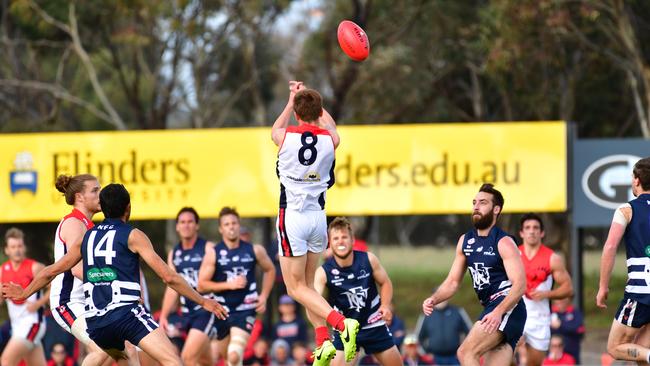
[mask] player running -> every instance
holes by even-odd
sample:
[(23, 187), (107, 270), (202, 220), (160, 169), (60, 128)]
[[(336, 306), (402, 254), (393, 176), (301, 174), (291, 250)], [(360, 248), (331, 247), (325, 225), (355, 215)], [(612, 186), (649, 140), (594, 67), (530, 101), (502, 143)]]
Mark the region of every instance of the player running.
[[(523, 334), (526, 345), (528, 366), (541, 366), (549, 348), (551, 333), (551, 311), (549, 300), (570, 297), (573, 293), (572, 283), (562, 257), (541, 242), (545, 235), (542, 219), (536, 214), (530, 213), (523, 216), (520, 221), (520, 235), (524, 242), (519, 247), (526, 274), (526, 292), (523, 298), (526, 308), (527, 317)], [(557, 285), (553, 290), (553, 282)]]
[[(279, 148), (277, 167), (277, 172), (280, 182), (280, 199), (279, 212), (276, 227), (279, 240), (279, 258), (282, 274), (289, 295), (305, 307), (307, 315), (315, 330), (316, 342), (316, 349), (314, 353), (314, 366), (328, 365), (337, 352), (330, 339), (327, 323), (341, 333), (347, 362), (352, 361), (356, 352), (356, 335), (359, 329), (359, 323), (353, 319), (347, 319), (340, 313), (334, 310), (314, 289), (314, 276), (321, 254), (327, 248), (327, 227), (325, 209), (326, 192), (334, 183), (335, 150), (339, 144), (340, 140), (334, 120), (322, 106), (322, 98), (317, 91), (305, 88), (302, 82), (292, 80), (289, 84), (290, 92), (287, 104), (272, 127), (272, 139)], [(299, 126), (288, 126), (292, 112), (298, 122)]]
[(182, 365), (181, 361), (171, 342), (140, 303), (141, 297), (139, 261), (141, 257), (166, 284), (207, 310), (213, 312), (220, 318), (225, 318), (227, 313), (220, 304), (213, 300), (204, 298), (199, 294), (177, 273), (172, 270), (155, 252), (147, 236), (141, 231), (127, 224), (131, 209), (129, 192), (120, 184), (109, 184), (100, 191), (100, 203), (105, 219), (101, 224), (94, 227), (84, 235), (80, 251), (70, 251), (58, 261), (40, 271), (30, 285), (24, 290), (14, 285), (3, 284), (3, 291), (9, 298), (20, 299), (30, 295), (47, 284), (58, 274), (70, 269), (83, 258), (84, 290), (86, 298), (86, 319), (90, 338), (115, 359), (123, 358), (124, 344), (127, 340), (140, 348), (162, 365)]
[(461, 284), (465, 269), (469, 269), (473, 282), (473, 286), (484, 309), (458, 350), (458, 357), (462, 365), (478, 366), (480, 357), (485, 356), (485, 365), (509, 365), (513, 357), (513, 351), (522, 334), (526, 318), (526, 307), (521, 299), (524, 294), (526, 286), (525, 273), (518, 249), (512, 237), (496, 226), (497, 219), (502, 210), (504, 202), (503, 195), (490, 184), (483, 184), (474, 198), (472, 220), (474, 228), (460, 237), (457, 245), (455, 258), (447, 278), (429, 298), (425, 299), (422, 306), (425, 315), (430, 315), (435, 305), (452, 297)]
[[(275, 267), (263, 246), (246, 242), (240, 239), (240, 220), (239, 215), (235, 209), (228, 207), (223, 207), (219, 214), (219, 230), (223, 240), (213, 247), (207, 250), (199, 272), (198, 285), (198, 290), (203, 293), (209, 292), (214, 293), (215, 297), (229, 313), (228, 319), (218, 320), (215, 326), (217, 330), (218, 352), (221, 358), (225, 359), (230, 366), (241, 365), (243, 360), (243, 354), (255, 322), (256, 314), (265, 312), (267, 300), (272, 289), (275, 279)], [(262, 270), (263, 274), (261, 290), (258, 295), (255, 274), (255, 269), (258, 264)]]
[[(28, 366), (45, 366), (45, 356), (41, 342), (46, 330), (43, 313), (43, 307), (49, 299), (39, 292), (26, 299), (8, 299), (7, 304), (12, 334), (1, 355), (0, 361), (3, 366), (14, 366), (24, 359)], [(4, 252), (8, 259), (2, 266), (0, 283), (12, 283), (21, 288), (27, 287), (37, 273), (43, 269), (44, 265), (32, 259), (26, 257), (26, 250), (23, 231), (17, 228), (9, 228), (5, 234)]]
[[(213, 242), (207, 241), (199, 236), (199, 216), (195, 209), (188, 207), (183, 207), (178, 213), (176, 219), (176, 230), (181, 240), (168, 254), (167, 263), (173, 270), (177, 272), (196, 290), (198, 282), (198, 275), (204, 256), (215, 246)], [(214, 326), (216, 318), (214, 314), (205, 310), (198, 304), (180, 295), (181, 311), (181, 317), (187, 336), (181, 354), (184, 365), (191, 366), (200, 364), (212, 366), (214, 364), (210, 348), (210, 340), (216, 330)], [(166, 331), (168, 326), (168, 315), (176, 306), (179, 296), (177, 292), (167, 286), (164, 295), (160, 315), (160, 324)]]
[[(339, 217), (330, 222), (328, 233), (333, 256), (326, 260), (322, 266), (317, 269), (315, 277), (315, 288), (322, 295), (326, 286), (335, 308), (341, 310), (346, 317), (358, 320), (360, 324), (360, 330), (357, 336), (357, 344), (363, 348), (366, 354), (375, 356), (381, 365), (389, 365), (393, 366), (402, 365), (402, 361), (399, 351), (385, 322), (390, 322), (392, 317), (391, 304), (393, 293), (392, 283), (383, 267), (376, 256), (370, 252), (353, 251), (353, 245), (354, 239), (350, 223), (347, 219)], [(345, 365), (343, 346), (339, 335), (335, 335), (334, 344), (338, 352), (331, 364), (338, 365)]]
[(632, 192), (636, 198), (618, 208), (615, 212), (606, 242), (604, 246), (601, 260), (599, 289), (596, 300), (597, 307), (605, 308), (609, 290), (609, 283), (615, 260), (617, 248), (620, 243), (621, 239), (625, 239), (628, 279), (623, 298), (617, 311), (610, 330), (607, 347), (608, 353), (618, 360), (624, 360), (650, 363), (650, 311), (650, 281), (648, 281), (650, 268), (650, 156), (638, 161), (633, 167)]

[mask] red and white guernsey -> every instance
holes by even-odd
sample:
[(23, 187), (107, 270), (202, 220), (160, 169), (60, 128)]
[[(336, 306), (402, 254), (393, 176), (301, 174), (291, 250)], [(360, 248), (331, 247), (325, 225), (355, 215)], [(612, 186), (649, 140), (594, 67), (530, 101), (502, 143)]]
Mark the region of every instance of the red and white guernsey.
[[(53, 309), (61, 305), (69, 305), (69, 303), (76, 303), (82, 305), (82, 310), (85, 303), (85, 298), (83, 290), (83, 282), (79, 279), (73, 276), (71, 269), (56, 276), (51, 285), (50, 300), (50, 307)], [(77, 219), (84, 223), (87, 229), (92, 228), (94, 224), (80, 211), (75, 208), (72, 212), (63, 218), (57, 228), (55, 236), (54, 253), (54, 257), (55, 261), (59, 261), (67, 252), (67, 247), (60, 235), (61, 228), (64, 222), (69, 219)], [(82, 314), (74, 314), (78, 316)]]
[(311, 210), (323, 210), (325, 205), (325, 194), (328, 188), (334, 184), (335, 149), (333, 141), (328, 131), (317, 126), (309, 124), (302, 124), (298, 126), (290, 126), (286, 129), (285, 136), (278, 153), (277, 172), (281, 184), (280, 201), (280, 209), (284, 208), (298, 211)]
[(553, 280), (550, 260), (554, 252), (553, 250), (542, 244), (534, 257), (530, 258), (527, 257), (524, 249), (524, 245), (520, 245), (519, 248), (526, 275), (527, 284), (526, 294), (523, 298), (525, 303), (528, 318), (527, 321), (535, 319), (544, 322), (550, 322), (550, 317), (551, 313), (549, 299), (543, 299), (539, 301), (535, 301), (529, 298), (528, 294), (534, 290), (539, 291), (551, 291), (553, 284)]
[[(15, 283), (19, 285), (24, 289), (31, 283), (34, 277), (32, 268), (35, 261), (26, 257), (21, 263), (17, 269), (14, 269), (10, 261), (5, 262), (2, 266), (2, 283)], [(40, 291), (33, 294), (27, 299), (18, 301), (9, 299), (7, 299), (8, 310), (9, 316), (12, 321), (28, 318), (33, 318), (33, 323), (38, 323), (40, 320), (42, 311), (39, 308), (38, 312), (32, 313), (27, 310), (26, 302), (35, 302), (40, 296)]]

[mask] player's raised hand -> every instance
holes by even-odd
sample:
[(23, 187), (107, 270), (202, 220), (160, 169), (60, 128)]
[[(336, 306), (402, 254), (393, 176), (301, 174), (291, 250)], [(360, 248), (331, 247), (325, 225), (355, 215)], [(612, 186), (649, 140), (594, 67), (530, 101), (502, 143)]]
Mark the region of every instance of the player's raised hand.
[(503, 314), (495, 310), (487, 314), (479, 321), (482, 326), (485, 333), (491, 334), (498, 329), (499, 325), (500, 325), (502, 320)]
[(606, 304), (608, 296), (609, 289), (607, 288), (599, 288), (599, 290), (596, 297), (596, 305), (601, 308), (607, 308), (607, 304)]
[(228, 316), (228, 311), (219, 303), (215, 300), (206, 298), (202, 306), (204, 309), (215, 314), (219, 319), (223, 320), (227, 318)]
[(435, 304), (435, 303), (432, 297), (427, 297), (429, 298), (425, 299), (422, 305), (423, 313), (427, 316), (429, 316), (432, 312), (434, 308)]
[(23, 294), (23, 288), (19, 285), (15, 283), (11, 282), (12, 283), (6, 283), (2, 284), (2, 296), (13, 300), (24, 300), (25, 298)]
[(241, 275), (239, 276), (234, 277), (232, 281), (229, 281), (231, 290), (236, 290), (245, 288), (247, 283), (246, 277)]
[(292, 81), (294, 80), (290, 81), (289, 82), (290, 97), (294, 95), (301, 90), (304, 89), (304, 86), (302, 81)]

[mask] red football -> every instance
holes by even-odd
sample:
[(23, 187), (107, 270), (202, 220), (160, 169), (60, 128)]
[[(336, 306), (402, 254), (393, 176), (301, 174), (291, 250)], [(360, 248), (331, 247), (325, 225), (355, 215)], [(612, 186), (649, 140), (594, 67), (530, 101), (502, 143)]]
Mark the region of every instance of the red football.
[(363, 61), (369, 56), (370, 46), (367, 35), (363, 29), (352, 21), (344, 20), (339, 24), (337, 34), (338, 41), (341, 48), (353, 61)]

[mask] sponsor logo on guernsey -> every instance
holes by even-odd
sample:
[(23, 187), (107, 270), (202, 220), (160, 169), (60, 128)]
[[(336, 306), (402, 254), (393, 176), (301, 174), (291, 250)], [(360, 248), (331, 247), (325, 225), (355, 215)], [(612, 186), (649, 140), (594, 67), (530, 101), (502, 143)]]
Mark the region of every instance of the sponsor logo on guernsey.
[(331, 271), (332, 274), (335, 275), (339, 275), (340, 273), (338, 269), (334, 268)]
[(470, 238), (467, 243), (470, 244), (470, 245), (475, 243), (475, 238)]
[(650, 245), (649, 245), (645, 247), (645, 252), (646, 256), (650, 257)]
[(365, 269), (361, 269), (359, 272), (359, 275), (356, 277), (359, 279), (361, 279), (369, 277), (370, 275)]
[(117, 279), (117, 275), (112, 268), (92, 268), (87, 271), (86, 276), (89, 282), (93, 283), (104, 282), (109, 282), (113, 281)]
[(484, 255), (489, 256), (495, 256), (494, 250), (492, 246), (491, 246), (484, 252), (483, 253)]

